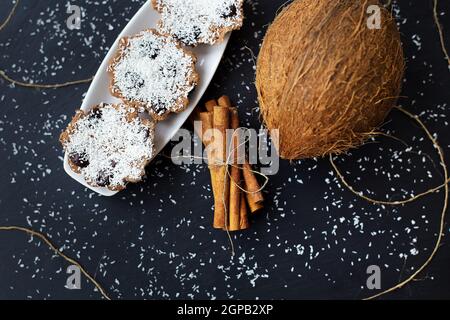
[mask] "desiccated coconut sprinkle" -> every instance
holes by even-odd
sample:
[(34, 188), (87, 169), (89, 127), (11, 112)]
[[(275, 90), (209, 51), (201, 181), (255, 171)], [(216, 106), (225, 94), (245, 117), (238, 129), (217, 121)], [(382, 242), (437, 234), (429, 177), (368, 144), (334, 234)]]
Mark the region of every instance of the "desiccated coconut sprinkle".
[(133, 37), (125, 38), (121, 43), (118, 54), (108, 69), (113, 74), (112, 93), (124, 100), (146, 108), (158, 120), (170, 112), (178, 112), (187, 106), (188, 93), (193, 90), (197, 81), (197, 75), (194, 69), (195, 57), (180, 48), (177, 42), (152, 30), (146, 30)]
[(111, 105), (105, 104), (95, 108), (89, 113), (77, 119), (69, 126), (67, 138), (63, 143), (73, 165), (77, 167), (88, 183), (94, 186), (106, 187), (118, 190), (122, 189), (128, 181), (139, 181), (144, 173), (144, 167), (153, 156), (153, 124), (149, 122), (145, 124), (133, 108), (122, 105)]
[(161, 31), (172, 35), (187, 45), (194, 45), (201, 43), (213, 44), (227, 32), (241, 27), (243, 18), (242, 11), (242, 0), (197, 0), (193, 1), (179, 0), (153, 0), (153, 5), (162, 15), (159, 25)]

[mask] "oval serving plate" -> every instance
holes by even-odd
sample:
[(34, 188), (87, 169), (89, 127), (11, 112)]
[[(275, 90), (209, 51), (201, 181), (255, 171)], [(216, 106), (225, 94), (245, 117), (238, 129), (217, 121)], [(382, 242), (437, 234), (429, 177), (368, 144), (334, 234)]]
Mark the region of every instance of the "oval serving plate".
[[(227, 45), (230, 36), (230, 32), (225, 38), (223, 42), (213, 46), (205, 45), (201, 45), (195, 48), (187, 48), (196, 54), (197, 58), (196, 68), (200, 78), (200, 82), (191, 95), (190, 99), (190, 103), (187, 109), (180, 113), (170, 115), (166, 120), (157, 123), (155, 135), (155, 150), (154, 157), (158, 154), (177, 132), (196, 106), (210, 83), (220, 62)], [(159, 18), (159, 14), (153, 9), (149, 1), (147, 1), (134, 16), (120, 34), (112, 46), (102, 63), (94, 78), (82, 104), (81, 110), (86, 111), (95, 105), (103, 102), (108, 103), (117, 103), (121, 101), (111, 95), (109, 89), (110, 79), (106, 70), (110, 60), (116, 52), (120, 38), (133, 35), (143, 30), (150, 28), (154, 28)], [(105, 188), (93, 187), (87, 184), (83, 176), (72, 171), (68, 162), (67, 152), (64, 157), (64, 169), (69, 176), (90, 189), (104, 196), (112, 196), (118, 193)]]

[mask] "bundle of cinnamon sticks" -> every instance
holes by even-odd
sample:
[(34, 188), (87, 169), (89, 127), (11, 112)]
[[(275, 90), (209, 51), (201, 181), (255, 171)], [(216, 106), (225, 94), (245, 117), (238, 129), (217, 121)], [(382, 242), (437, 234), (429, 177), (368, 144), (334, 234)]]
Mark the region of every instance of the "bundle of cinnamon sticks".
[[(201, 127), (195, 126), (197, 134), (206, 148), (214, 198), (214, 217), (213, 228), (231, 231), (246, 230), (249, 226), (248, 215), (260, 211), (263, 207), (263, 197), (260, 185), (251, 166), (247, 160), (244, 147), (244, 158), (238, 158), (239, 154), (238, 150), (242, 145), (239, 138), (239, 117), (237, 109), (233, 107), (228, 96), (223, 96), (216, 100), (210, 100), (205, 104), (205, 108), (197, 107), (192, 116), (192, 121), (200, 121)], [(229, 142), (227, 137), (231, 137)]]

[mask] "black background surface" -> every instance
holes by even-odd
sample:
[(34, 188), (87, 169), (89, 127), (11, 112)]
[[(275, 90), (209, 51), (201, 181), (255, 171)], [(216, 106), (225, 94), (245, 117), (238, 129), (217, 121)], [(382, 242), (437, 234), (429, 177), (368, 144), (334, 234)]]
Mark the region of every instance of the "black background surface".
[[(271, 177), (265, 192), (267, 202), (265, 212), (251, 219), (252, 229), (233, 236), (237, 256), (231, 257), (227, 235), (212, 229), (212, 201), (207, 166), (176, 166), (164, 157), (159, 157), (148, 167), (146, 180), (111, 198), (99, 197), (64, 174), (58, 137), (81, 102), (88, 84), (56, 90), (36, 90), (16, 87), (0, 79), (0, 225), (21, 225), (43, 232), (67, 254), (78, 260), (104, 287), (112, 298), (183, 299), (268, 299), (331, 298), (360, 299), (376, 293), (365, 288), (368, 265), (379, 265), (382, 273), (382, 288), (386, 289), (412, 274), (428, 257), (434, 245), (439, 228), (439, 216), (443, 203), (443, 191), (402, 207), (389, 207), (373, 205), (357, 198), (339, 184), (327, 159), (291, 162), (281, 161), (279, 174)], [(34, 1), (22, 0), (12, 20), (0, 34), (0, 68), (20, 80), (55, 83), (90, 77), (96, 72), (111, 43), (144, 1), (72, 1), (83, 8), (82, 30), (69, 31), (65, 24), (68, 16), (64, 1)], [(387, 138), (380, 138), (336, 160), (354, 187), (376, 198), (398, 200), (442, 183), (442, 172), (435, 151), (418, 126), (394, 110), (382, 129), (402, 139), (411, 147)], [(438, 33), (433, 21), (431, 0), (411, 1), (394, 1), (394, 10), (402, 35), (407, 63), (406, 74), (401, 105), (421, 118), (437, 136), (448, 157), (450, 144), (448, 125), (450, 89), (450, 72), (441, 50)], [(0, 299), (102, 298), (85, 278), (80, 291), (65, 289), (67, 263), (50, 250), (39, 240), (17, 232), (0, 232)], [(260, 128), (259, 114), (254, 85), (254, 63), (252, 52), (257, 55), (265, 30), (283, 1), (245, 1), (246, 21), (241, 31), (234, 32), (217, 73), (204, 99), (227, 93), (237, 105), (246, 126)], [(450, 252), (447, 239), (450, 230), (446, 223), (443, 243), (435, 259), (417, 280), (384, 298), (450, 298)], [(441, 0), (439, 6), (446, 42), (450, 44), (450, 2)], [(2, 0), (0, 4), (0, 21), (4, 20), (12, 6), (12, 1)]]

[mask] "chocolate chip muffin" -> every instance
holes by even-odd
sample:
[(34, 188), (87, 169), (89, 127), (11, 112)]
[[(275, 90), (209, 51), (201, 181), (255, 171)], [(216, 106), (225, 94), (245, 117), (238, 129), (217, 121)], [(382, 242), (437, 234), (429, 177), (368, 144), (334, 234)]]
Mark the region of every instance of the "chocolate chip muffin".
[(198, 83), (199, 77), (195, 69), (196, 58), (194, 54), (182, 48), (177, 40), (150, 29), (131, 37), (121, 38), (118, 51), (108, 67), (108, 71), (111, 76), (111, 83), (110, 88), (112, 95), (121, 99), (127, 104), (140, 108), (145, 108), (156, 121), (164, 120), (171, 112), (176, 113), (183, 111), (189, 105), (189, 95)]
[(154, 156), (154, 121), (140, 117), (136, 108), (122, 104), (102, 104), (93, 107), (88, 113), (78, 110), (67, 128), (60, 136), (60, 140), (68, 156), (69, 165), (73, 171), (82, 175), (90, 186), (97, 187), (105, 187), (113, 191), (119, 191), (125, 188), (128, 182), (139, 182), (145, 173), (144, 168)]
[(152, 0), (153, 7), (161, 14), (161, 18), (158, 23), (158, 27), (161, 32), (169, 34), (185, 44), (191, 46), (195, 46), (199, 44), (208, 44), (212, 45), (218, 42), (222, 42), (226, 33), (230, 31), (240, 29), (243, 23), (243, 0), (197, 0), (193, 1), (179, 0)]

